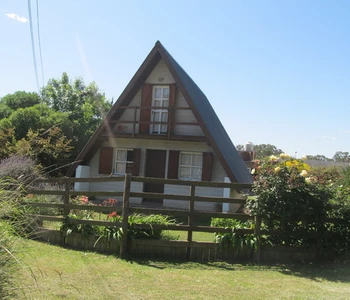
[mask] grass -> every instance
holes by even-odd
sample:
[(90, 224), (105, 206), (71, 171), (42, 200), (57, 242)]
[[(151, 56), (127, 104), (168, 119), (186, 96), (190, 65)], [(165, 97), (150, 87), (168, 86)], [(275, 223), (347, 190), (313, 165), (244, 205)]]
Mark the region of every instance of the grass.
[(28, 265), (35, 274), (37, 286), (33, 286), (33, 280), (26, 275), (25, 270), (17, 278), (23, 289), (22, 299), (175, 299), (347, 299), (350, 292), (350, 265), (342, 263), (319, 265), (298, 265), (266, 266), (231, 264), (219, 262), (206, 264), (176, 261), (168, 262), (164, 261), (134, 260), (125, 261), (112, 256), (108, 256), (87, 252), (81, 252), (58, 247), (39, 242), (26, 240), (28, 252), (22, 258), (22, 263)]

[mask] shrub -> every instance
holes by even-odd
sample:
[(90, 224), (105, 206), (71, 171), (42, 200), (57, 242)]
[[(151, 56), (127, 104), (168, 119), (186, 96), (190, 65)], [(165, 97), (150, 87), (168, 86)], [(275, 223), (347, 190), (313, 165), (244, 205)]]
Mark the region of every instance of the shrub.
[(253, 191), (257, 197), (253, 198), (248, 198), (246, 206), (251, 214), (263, 216), (263, 226), (271, 232), (276, 230), (281, 232), (281, 235), (270, 236), (270, 240), (273, 244), (310, 247), (316, 245), (316, 239), (309, 235), (309, 231), (317, 231), (319, 235), (325, 230), (323, 226), (329, 207), (329, 202), (332, 197), (333, 192), (330, 186), (318, 184), (314, 177), (310, 177), (307, 171), (300, 166), (305, 167), (305, 163), (296, 159), (271, 157), (261, 162), (261, 163), (256, 169)]
[[(129, 217), (129, 222), (128, 239), (146, 238), (147, 239), (161, 239), (162, 235), (162, 230), (153, 228), (152, 225), (175, 225), (176, 221), (168, 216), (158, 214), (146, 215), (138, 214), (134, 214)], [(149, 224), (149, 229), (139, 229), (132, 226), (135, 224)]]
[(252, 221), (243, 222), (235, 219), (221, 218), (211, 218), (211, 226), (216, 227), (231, 228), (233, 232), (227, 233), (219, 233), (217, 232), (213, 235), (215, 236), (215, 240), (219, 245), (221, 249), (227, 248), (232, 246), (237, 255), (240, 252), (244, 249), (248, 250), (252, 250), (256, 249), (257, 245), (257, 237), (253, 234), (242, 234), (237, 231), (237, 229), (249, 229), (253, 227)]
[[(0, 162), (0, 178), (5, 179), (11, 179), (15, 180), (16, 188), (18, 188), (18, 184), (22, 184), (27, 185), (33, 183), (37, 179), (41, 177), (41, 173), (36, 165), (34, 160), (28, 157), (24, 156), (15, 155), (8, 158), (4, 159)], [(8, 188), (12, 186), (8, 186)]]

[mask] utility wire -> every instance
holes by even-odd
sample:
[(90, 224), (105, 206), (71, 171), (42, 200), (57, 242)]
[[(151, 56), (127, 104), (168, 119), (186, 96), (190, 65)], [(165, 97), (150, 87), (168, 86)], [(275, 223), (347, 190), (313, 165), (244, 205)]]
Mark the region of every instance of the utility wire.
[(39, 15), (39, 6), (38, 4), (39, 0), (36, 0), (37, 18), (37, 31), (38, 37), (39, 53), (41, 66), (42, 78), (42, 84), (44, 87), (45, 83), (44, 76), (43, 62), (42, 58), (41, 43), (40, 32)]
[(28, 0), (28, 5), (29, 17), (30, 29), (31, 37), (32, 49), (33, 59), (35, 74), (37, 86), (38, 91), (40, 94), (40, 89), (38, 77), (37, 65), (36, 61), (35, 48), (34, 44), (33, 29), (32, 21), (31, 8), (31, 0)]

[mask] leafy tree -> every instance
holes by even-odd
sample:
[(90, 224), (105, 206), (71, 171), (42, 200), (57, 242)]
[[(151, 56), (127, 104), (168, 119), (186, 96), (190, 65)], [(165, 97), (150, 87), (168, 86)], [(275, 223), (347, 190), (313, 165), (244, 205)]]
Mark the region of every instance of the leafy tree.
[(243, 151), (244, 150), (244, 146), (240, 144), (236, 145), (237, 152), (238, 151)]
[(347, 152), (337, 151), (333, 157), (334, 160), (338, 162), (350, 162), (350, 157), (349, 152)]
[[(260, 144), (254, 146), (254, 150), (256, 154), (256, 159), (260, 159), (273, 155), (278, 155), (282, 153), (283, 153), (283, 151), (275, 146), (270, 144)], [(244, 150), (244, 146), (242, 145), (237, 145), (236, 148), (238, 151), (242, 151)]]
[(333, 160), (332, 159), (325, 157), (327, 156), (316, 154), (318, 155), (312, 156), (314, 155), (308, 155), (305, 157), (309, 160), (327, 161)]
[(33, 106), (40, 103), (41, 102), (41, 98), (40, 97), (37, 93), (33, 92), (18, 91), (14, 93), (6, 95), (0, 100), (0, 104), (5, 106), (9, 108), (11, 110), (16, 110), (20, 108), (24, 108)]
[(59, 126), (65, 134), (65, 135), (69, 136), (71, 129), (72, 125), (68, 117), (68, 114), (64, 113), (56, 112), (52, 110), (45, 104), (37, 104), (31, 107), (21, 108), (14, 111), (9, 117), (4, 119), (0, 121), (0, 129), (5, 130), (13, 129), (13, 133), (16, 140), (19, 140), (26, 137), (27, 134), (30, 129), (35, 131), (40, 130), (46, 130), (52, 127)]
[(48, 84), (43, 88), (42, 93), (43, 100), (49, 107), (55, 111), (67, 114), (72, 126), (71, 127), (72, 132), (65, 135), (72, 140), (72, 145), (74, 148), (71, 156), (72, 160), (76, 157), (93, 133), (97, 128), (111, 107), (111, 103), (107, 102), (105, 95), (100, 92), (97, 86), (94, 82), (86, 86), (82, 79), (78, 78), (73, 81), (70, 80), (66, 72), (65, 72), (60, 79), (53, 79), (49, 80)]

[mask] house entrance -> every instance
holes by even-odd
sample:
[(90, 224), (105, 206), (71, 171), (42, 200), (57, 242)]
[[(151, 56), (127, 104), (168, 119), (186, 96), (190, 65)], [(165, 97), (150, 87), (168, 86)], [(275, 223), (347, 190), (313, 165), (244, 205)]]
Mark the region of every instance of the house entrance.
[[(165, 178), (166, 153), (166, 150), (147, 150), (146, 155), (146, 171), (145, 173), (146, 177)], [(144, 192), (159, 193), (164, 193), (164, 184), (144, 183)], [(142, 203), (147, 204), (153, 206), (162, 206), (163, 202), (163, 199), (152, 199), (144, 198)]]

